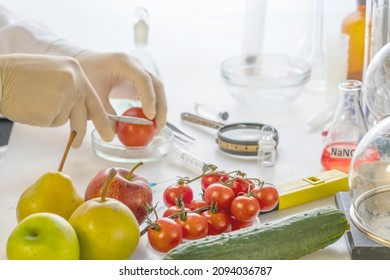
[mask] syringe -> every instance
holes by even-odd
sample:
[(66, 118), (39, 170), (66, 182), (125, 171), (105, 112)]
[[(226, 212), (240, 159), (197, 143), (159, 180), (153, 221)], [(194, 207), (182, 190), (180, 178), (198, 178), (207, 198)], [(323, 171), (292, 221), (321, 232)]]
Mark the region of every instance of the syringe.
[(192, 154), (182, 149), (178, 148), (174, 150), (170, 156), (170, 161), (173, 163), (178, 164), (182, 166), (190, 169), (197, 172), (203, 173), (207, 169), (208, 165), (208, 164), (203, 161)]
[[(203, 161), (192, 154), (180, 148), (175, 148), (169, 155), (169, 162), (175, 164), (179, 165), (186, 168), (198, 173), (198, 175), (199, 175), (207, 170), (208, 164)], [(150, 183), (151, 187), (161, 184), (176, 180), (177, 180), (177, 176), (176, 178), (174, 178), (158, 182), (154, 182)]]

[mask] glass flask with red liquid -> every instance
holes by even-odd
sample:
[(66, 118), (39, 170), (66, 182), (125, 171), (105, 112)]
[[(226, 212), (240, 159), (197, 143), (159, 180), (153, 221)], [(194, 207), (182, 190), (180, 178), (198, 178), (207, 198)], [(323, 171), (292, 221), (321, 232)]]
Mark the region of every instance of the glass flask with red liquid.
[(337, 169), (347, 173), (349, 172), (350, 163), (356, 148), (361, 139), (367, 132), (367, 128), (360, 104), (360, 99), (362, 83), (357, 80), (347, 80), (339, 83), (339, 102), (330, 128), (326, 138), (321, 160), (321, 164), (325, 170)]

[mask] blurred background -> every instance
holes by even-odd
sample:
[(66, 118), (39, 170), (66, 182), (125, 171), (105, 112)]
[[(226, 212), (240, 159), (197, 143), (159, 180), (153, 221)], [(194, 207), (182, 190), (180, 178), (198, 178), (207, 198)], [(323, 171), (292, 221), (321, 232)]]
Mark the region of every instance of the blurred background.
[[(1, 0), (0, 2), (25, 18), (33, 18), (47, 25), (59, 35), (88, 48), (105, 51), (128, 51), (133, 42), (132, 27), (135, 21), (134, 10), (140, 6), (145, 7), (149, 12), (150, 33), (149, 37), (150, 47), (157, 62), (163, 72), (163, 67), (168, 64), (195, 63), (207, 63), (214, 62), (218, 64), (227, 57), (240, 53), (242, 44), (246, 7), (246, 1), (238, 0), (203, 0), (191, 1), (169, 0), (73, 0), (61, 1), (39, 0)], [(264, 52), (271, 52), (293, 54), (300, 51), (303, 46), (308, 26), (308, 18), (309, 0), (273, 0), (268, 2), (265, 29)], [(356, 10), (356, 0), (325, 0), (324, 5), (324, 34), (340, 32), (342, 19), (348, 14)]]
[[(170, 0), (74, 0), (60, 1), (38, 0), (0, 0), (0, 2), (22, 18), (36, 20), (47, 26), (55, 33), (79, 46), (98, 51), (113, 51), (130, 52), (134, 45), (134, 36), (133, 27), (137, 20), (135, 12), (139, 6), (148, 9), (149, 39), (149, 49), (157, 65), (165, 86), (169, 108), (180, 104), (180, 111), (191, 111), (193, 104), (186, 99), (189, 86), (193, 92), (201, 92), (207, 97), (208, 102), (218, 104), (233, 111), (230, 97), (219, 98), (227, 93), (220, 75), (220, 63), (227, 58), (242, 53), (245, 24), (247, 16), (247, 1), (239, 0), (202, 0), (192, 1)], [(272, 0), (267, 3), (264, 32), (263, 53), (301, 55), (310, 45), (309, 33), (312, 26), (310, 19), (311, 0)], [(325, 0), (323, 10), (323, 37), (331, 33), (341, 33), (342, 19), (356, 10), (358, 0)], [(177, 123), (180, 116), (169, 110), (167, 119)], [(2, 137), (2, 146), (8, 140), (9, 124), (8, 121)], [(311, 111), (307, 111), (304, 119), (311, 115)], [(252, 118), (258, 118), (257, 112)], [(295, 112), (301, 114), (302, 109)], [(242, 110), (237, 109), (242, 115)], [(263, 116), (266, 122), (267, 116)]]

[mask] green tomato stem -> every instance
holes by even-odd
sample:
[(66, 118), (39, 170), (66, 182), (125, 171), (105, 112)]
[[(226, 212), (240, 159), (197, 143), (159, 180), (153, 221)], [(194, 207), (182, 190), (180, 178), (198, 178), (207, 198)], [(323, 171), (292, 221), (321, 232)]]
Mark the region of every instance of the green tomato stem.
[[(200, 208), (188, 212), (192, 213), (201, 213), (206, 211), (210, 209), (210, 206), (205, 206)], [(140, 236), (142, 236), (147, 232), (149, 227), (153, 225), (153, 223), (150, 223), (152, 224), (146, 226), (145, 228), (140, 231)], [(175, 219), (179, 217), (180, 217), (181, 213), (180, 212), (169, 216), (168, 217), (168, 218)]]

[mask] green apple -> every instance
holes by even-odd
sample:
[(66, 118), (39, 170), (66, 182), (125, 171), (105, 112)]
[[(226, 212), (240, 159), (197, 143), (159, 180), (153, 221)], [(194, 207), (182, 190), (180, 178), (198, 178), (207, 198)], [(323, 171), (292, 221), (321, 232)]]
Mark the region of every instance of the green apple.
[(75, 260), (80, 258), (80, 249), (77, 235), (75, 231), (68, 221), (59, 215), (51, 213), (42, 212), (38, 213), (32, 214), (21, 221), (14, 229), (8, 238), (6, 252), (8, 259), (13, 260)]

